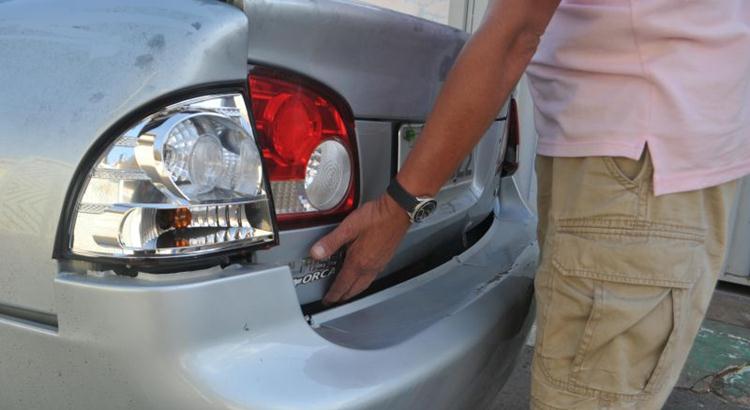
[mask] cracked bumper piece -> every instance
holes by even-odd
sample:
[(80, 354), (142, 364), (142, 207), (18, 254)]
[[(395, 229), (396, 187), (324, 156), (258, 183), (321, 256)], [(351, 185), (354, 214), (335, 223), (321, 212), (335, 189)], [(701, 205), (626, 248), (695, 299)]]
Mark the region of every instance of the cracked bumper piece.
[[(19, 344), (17, 361), (43, 375), (35, 380), (17, 380), (12, 386), (22, 408), (70, 408), (281, 409), (363, 409), (368, 408), (413, 409), (465, 408), (491, 396), (502, 386), (524, 341), (532, 320), (532, 278), (538, 254), (530, 218), (522, 219), (498, 208), (491, 228), (474, 246), (441, 266), (384, 291), (313, 316), (308, 323), (301, 313), (288, 267), (228, 267), (220, 277), (157, 282), (114, 277), (98, 278), (62, 274), (56, 281), (59, 328), (55, 331), (40, 331), (24, 325), (0, 326), (0, 334)], [(32, 393), (41, 380), (46, 387), (44, 396)]]

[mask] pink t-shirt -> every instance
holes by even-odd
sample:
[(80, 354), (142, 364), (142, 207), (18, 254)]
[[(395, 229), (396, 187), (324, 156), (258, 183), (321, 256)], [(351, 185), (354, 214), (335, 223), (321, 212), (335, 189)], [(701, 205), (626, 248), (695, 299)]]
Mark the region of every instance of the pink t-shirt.
[(618, 156), (638, 159), (647, 144), (654, 166), (654, 189), (656, 195), (710, 187), (750, 174), (750, 0), (562, 0), (527, 71), (536, 108), (535, 119), (539, 139), (538, 154), (549, 156)]

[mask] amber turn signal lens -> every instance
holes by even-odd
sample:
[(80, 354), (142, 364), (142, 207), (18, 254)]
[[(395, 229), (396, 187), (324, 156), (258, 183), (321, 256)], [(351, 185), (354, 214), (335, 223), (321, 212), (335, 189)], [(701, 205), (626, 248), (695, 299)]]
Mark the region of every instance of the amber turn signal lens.
[(192, 214), (188, 208), (179, 208), (171, 212), (171, 226), (176, 229), (183, 229), (188, 227), (192, 221)]

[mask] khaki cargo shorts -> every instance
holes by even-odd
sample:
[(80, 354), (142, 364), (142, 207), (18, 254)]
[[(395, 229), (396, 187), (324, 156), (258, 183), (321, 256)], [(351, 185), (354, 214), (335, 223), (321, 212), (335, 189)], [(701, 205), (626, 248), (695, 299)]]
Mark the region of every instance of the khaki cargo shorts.
[(705, 313), (724, 261), (730, 230), (728, 224), (737, 189), (737, 181), (706, 189), (654, 197), (652, 186), (653, 169), (646, 151), (640, 161), (607, 157), (565, 158), (538, 157), (537, 166), (539, 197), (539, 241), (542, 246), (540, 267), (535, 280), (537, 303), (537, 336), (532, 371), (531, 409), (660, 409), (678, 378)]

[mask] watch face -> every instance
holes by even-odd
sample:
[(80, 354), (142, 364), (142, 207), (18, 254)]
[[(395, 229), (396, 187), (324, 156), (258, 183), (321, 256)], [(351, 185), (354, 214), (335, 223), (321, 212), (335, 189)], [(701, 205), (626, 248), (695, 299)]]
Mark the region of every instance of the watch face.
[(413, 221), (417, 223), (422, 221), (431, 215), (435, 210), (437, 206), (437, 202), (434, 200), (428, 200), (417, 205), (414, 211), (413, 216)]

